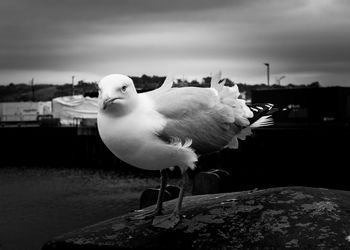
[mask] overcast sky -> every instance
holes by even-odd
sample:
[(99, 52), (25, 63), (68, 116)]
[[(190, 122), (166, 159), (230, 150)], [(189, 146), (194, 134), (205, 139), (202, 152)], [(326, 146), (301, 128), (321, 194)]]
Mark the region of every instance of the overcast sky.
[(37, 83), (61, 83), (70, 82), (72, 74), (76, 76), (75, 80), (97, 81), (106, 74), (117, 73), (139, 76), (143, 74), (154, 75), (172, 74), (177, 77), (194, 78), (201, 78), (221, 70), (224, 76), (234, 81), (252, 84), (266, 82), (266, 71), (265, 62), (270, 63), (271, 83), (278, 77), (285, 76), (281, 83), (307, 84), (318, 80), (323, 86), (336, 85), (350, 86), (350, 0), (239, 0), (178, 0), (174, 1), (156, 0), (0, 0), (0, 84), (27, 82), (33, 77)]

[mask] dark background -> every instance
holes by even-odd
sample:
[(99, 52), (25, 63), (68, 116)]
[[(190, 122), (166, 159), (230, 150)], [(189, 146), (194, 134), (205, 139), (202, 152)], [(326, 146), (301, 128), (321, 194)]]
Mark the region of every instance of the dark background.
[[(350, 186), (347, 175), (350, 132), (349, 127), (349, 88), (335, 87), (328, 88), (302, 88), (257, 90), (252, 92), (252, 103), (270, 102), (275, 104), (274, 126), (255, 129), (253, 136), (244, 141), (240, 141), (240, 146), (238, 150), (225, 149), (220, 152), (220, 156), (204, 156), (205, 168), (199, 169), (203, 171), (218, 167), (225, 169), (232, 175), (232, 190), (241, 190), (253, 188), (263, 188), (277, 186), (301, 185), (350, 190)], [(76, 167), (98, 169), (104, 169), (144, 175), (157, 175), (157, 172), (143, 171), (127, 165), (119, 160), (105, 147), (98, 134), (96, 127), (86, 127), (82, 126), (68, 127), (42, 126), (34, 127), (4, 127), (0, 129), (1, 142), (1, 161), (3, 166), (29, 166)]]

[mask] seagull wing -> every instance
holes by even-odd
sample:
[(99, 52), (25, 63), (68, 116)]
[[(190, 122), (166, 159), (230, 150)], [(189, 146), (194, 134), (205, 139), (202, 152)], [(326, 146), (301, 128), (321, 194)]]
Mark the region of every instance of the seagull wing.
[(213, 75), (211, 79), (210, 86), (215, 89), (219, 92), (222, 90), (223, 86), (223, 84), (219, 84), (219, 83), (221, 79), (221, 76), (222, 74), (220, 70), (219, 72)]
[(148, 92), (145, 93), (150, 96), (155, 96), (163, 93), (167, 91), (172, 88), (172, 87), (174, 80), (173, 76), (169, 75), (168, 75), (161, 86), (158, 88)]
[(176, 140), (180, 140), (184, 143), (189, 140), (193, 141), (191, 147), (199, 154), (214, 152), (219, 150), (226, 146), (231, 140), (237, 130), (237, 126), (234, 123), (234, 117), (233, 110), (230, 106), (220, 102), (220, 98), (215, 90), (211, 88), (203, 88), (188, 87), (184, 88), (172, 88), (162, 92), (150, 94), (144, 93), (153, 99), (155, 106), (155, 110), (164, 116), (166, 120), (166, 125), (161, 131), (157, 131), (157, 135), (163, 140), (170, 143)]

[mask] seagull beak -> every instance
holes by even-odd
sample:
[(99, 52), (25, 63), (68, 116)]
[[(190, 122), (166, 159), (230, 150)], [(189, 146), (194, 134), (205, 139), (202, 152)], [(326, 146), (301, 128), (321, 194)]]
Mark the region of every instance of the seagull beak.
[(115, 100), (121, 99), (123, 99), (119, 97), (116, 97), (112, 98), (108, 98), (103, 101), (103, 106), (102, 104), (103, 109), (104, 109), (108, 108), (106, 107), (114, 103)]

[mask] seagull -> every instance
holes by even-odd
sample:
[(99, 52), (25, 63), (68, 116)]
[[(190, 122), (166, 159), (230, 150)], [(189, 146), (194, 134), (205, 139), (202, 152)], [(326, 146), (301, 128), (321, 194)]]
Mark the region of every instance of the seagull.
[[(252, 133), (251, 128), (273, 125), (272, 118), (268, 115), (261, 115), (272, 108), (272, 104), (265, 105), (261, 110), (260, 106), (249, 108), (244, 99), (239, 99), (240, 93), (237, 86), (229, 87), (224, 85), (220, 72), (212, 76), (210, 88), (192, 87), (172, 88), (173, 81), (172, 77), (167, 77), (161, 87), (152, 91), (142, 93), (138, 93), (131, 78), (121, 74), (114, 74), (106, 76), (99, 81), (99, 109), (97, 119), (98, 129), (101, 139), (113, 154), (121, 160), (133, 166), (143, 169), (160, 171), (161, 183), (155, 210), (140, 215), (138, 219), (153, 218), (153, 225), (162, 228), (173, 228), (180, 220), (180, 212), (184, 195), (184, 188), (188, 178), (186, 169), (195, 169), (199, 156), (219, 151), (225, 148), (238, 148), (238, 139), (243, 140)], [(178, 166), (183, 174), (179, 196), (174, 209), (170, 215), (162, 215), (162, 199), (167, 182), (167, 176), (166, 169), (172, 169)]]

